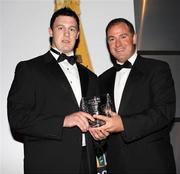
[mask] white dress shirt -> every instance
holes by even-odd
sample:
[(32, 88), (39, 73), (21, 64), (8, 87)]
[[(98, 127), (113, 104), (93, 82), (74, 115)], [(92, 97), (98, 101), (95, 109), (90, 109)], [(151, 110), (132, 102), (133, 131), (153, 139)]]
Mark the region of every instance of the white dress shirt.
[[(121, 69), (122, 70), (116, 72), (115, 82), (114, 89), (114, 96), (115, 104), (116, 112), (118, 113), (120, 105), (123, 92), (127, 79), (131, 70), (130, 68), (125, 68)], [(137, 53), (134, 53), (136, 54), (132, 54), (134, 55), (127, 60), (133, 65), (136, 59), (137, 55)], [(119, 62), (116, 63), (120, 64)]]
[[(79, 106), (80, 106), (80, 102), (82, 97), (81, 88), (80, 79), (78, 69), (76, 64), (72, 65), (65, 59), (64, 61), (60, 62), (59, 63), (59, 64), (63, 71), (66, 77), (69, 82), (69, 84), (70, 84), (76, 99)], [(82, 146), (85, 146), (86, 145), (85, 136), (83, 132), (82, 137)], [(51, 51), (50, 51), (53, 56), (54, 56), (57, 61), (58, 58), (60, 56), (55, 53)], [(73, 56), (73, 52), (68, 55), (69, 56)], [(58, 51), (55, 47), (54, 49)]]
[[(71, 86), (72, 89), (78, 104), (79, 106), (80, 104), (80, 103), (82, 96), (81, 90), (80, 79), (78, 69), (76, 64), (72, 65), (65, 59), (64, 61), (60, 62), (59, 63), (59, 64)], [(55, 53), (51, 51), (50, 51), (55, 58), (57, 60), (59, 56)], [(72, 56), (73, 54), (73, 52), (69, 55), (67, 56)]]

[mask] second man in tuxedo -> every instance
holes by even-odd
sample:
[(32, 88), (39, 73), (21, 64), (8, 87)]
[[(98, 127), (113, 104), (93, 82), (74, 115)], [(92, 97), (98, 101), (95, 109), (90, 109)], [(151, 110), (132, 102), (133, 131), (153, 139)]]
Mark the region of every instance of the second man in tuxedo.
[[(173, 121), (175, 113), (175, 104), (176, 106), (174, 83), (169, 66), (166, 62), (143, 57), (137, 54), (136, 47), (137, 37), (132, 24), (124, 18), (117, 18), (109, 22), (106, 29), (106, 33), (107, 43), (111, 58), (112, 58), (113, 66), (102, 74), (99, 78), (101, 93), (104, 94), (109, 93), (114, 101), (115, 111), (111, 113), (111, 117), (95, 116), (97, 118), (107, 122), (104, 126), (97, 128), (97, 129), (109, 132), (110, 134), (107, 140), (107, 166), (109, 174), (115, 174), (119, 173), (126, 174), (135, 173), (141, 174), (152, 174), (169, 173), (174, 174), (176, 173), (175, 164), (172, 146), (170, 142), (170, 138), (169, 134)], [(96, 138), (95, 130), (91, 130), (92, 135)]]

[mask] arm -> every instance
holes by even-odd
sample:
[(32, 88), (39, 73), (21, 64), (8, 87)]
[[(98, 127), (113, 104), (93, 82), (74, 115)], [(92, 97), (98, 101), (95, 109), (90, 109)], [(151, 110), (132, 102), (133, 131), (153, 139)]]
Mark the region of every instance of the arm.
[[(142, 109), (140, 112), (129, 114), (131, 115), (121, 116), (124, 127), (124, 131), (122, 135), (125, 141), (134, 141), (134, 140), (143, 138), (147, 136), (156, 134), (163, 135), (169, 133), (169, 131), (173, 121), (175, 113), (175, 107), (176, 103), (175, 94), (174, 82), (171, 73), (170, 69), (167, 63), (162, 63), (157, 66), (152, 68), (155, 68), (151, 71), (151, 75), (149, 81), (149, 91), (151, 91), (147, 95), (149, 99), (147, 107)], [(144, 102), (146, 100), (141, 100), (140, 103)], [(138, 102), (138, 99), (136, 99), (136, 102)], [(146, 97), (145, 94), (144, 97)]]
[[(107, 118), (102, 116), (95, 116), (95, 118), (100, 119), (106, 121), (106, 125), (99, 128), (105, 131), (109, 131), (110, 133), (121, 132), (123, 133), (121, 135), (127, 142), (142, 138), (160, 131), (170, 126), (173, 120), (175, 111), (175, 95), (174, 84), (170, 70), (168, 64), (161, 64), (162, 66), (156, 68), (151, 75), (148, 85), (151, 93), (147, 94), (149, 100), (148, 104), (146, 108), (142, 108), (139, 112), (132, 112), (130, 113), (127, 109), (127, 115), (118, 115), (114, 113), (111, 118)], [(138, 102), (138, 98), (134, 100), (132, 97), (132, 101), (137, 101), (132, 104), (140, 106), (146, 100)], [(129, 106), (130, 109), (133, 106)]]
[[(51, 95), (53, 95), (49, 89), (45, 90), (46, 86), (43, 83), (41, 87), (38, 84), (38, 91), (36, 84), (36, 76), (38, 80), (42, 76), (38, 77), (35, 70), (26, 62), (22, 62), (17, 65), (14, 78), (8, 97), (8, 117), (10, 125), (12, 132), (14, 132), (23, 135), (21, 136), (26, 136), (40, 138), (45, 138), (61, 140), (62, 136), (63, 128), (67, 128), (71, 127), (72, 128), (79, 127), (82, 131), (86, 131), (88, 128), (88, 119), (94, 119), (89, 114), (81, 112), (74, 112), (73, 114), (64, 112), (64, 104), (62, 107), (62, 113), (58, 113), (61, 111), (61, 108), (57, 110), (50, 101), (55, 101), (55, 106), (57, 102), (53, 99), (49, 100), (48, 96), (55, 98)], [(68, 112), (72, 109), (71, 108), (67, 108)], [(50, 95), (45, 95), (47, 91)], [(49, 105), (51, 108), (50, 110)]]
[(8, 111), (8, 117), (10, 125), (12, 132), (16, 132), (20, 134), (35, 137), (58, 139), (60, 138), (61, 133), (59, 128), (62, 123), (63, 125), (63, 117), (59, 117), (57, 114), (52, 115), (49, 113), (45, 113), (38, 111), (36, 104), (37, 101), (35, 87), (34, 75), (31, 69), (25, 62), (20, 62), (17, 66), (15, 72), (15, 76), (9, 92), (8, 99), (7, 107)]

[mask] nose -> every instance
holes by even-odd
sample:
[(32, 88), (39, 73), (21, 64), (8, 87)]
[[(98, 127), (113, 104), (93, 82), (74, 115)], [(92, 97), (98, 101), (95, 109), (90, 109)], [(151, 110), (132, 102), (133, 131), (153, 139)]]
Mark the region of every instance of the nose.
[(116, 47), (122, 46), (122, 43), (120, 39), (117, 39), (115, 43)]
[(70, 34), (69, 30), (67, 28), (64, 33), (65, 36), (69, 36)]

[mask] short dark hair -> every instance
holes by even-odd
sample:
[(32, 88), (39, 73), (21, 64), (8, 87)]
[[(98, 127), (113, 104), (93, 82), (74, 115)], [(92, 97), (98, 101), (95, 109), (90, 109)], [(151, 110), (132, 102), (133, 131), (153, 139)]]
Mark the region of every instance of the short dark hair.
[(106, 28), (106, 35), (107, 37), (107, 33), (109, 29), (110, 28), (114, 25), (118, 24), (119, 23), (124, 23), (128, 26), (130, 33), (132, 33), (134, 36), (135, 31), (133, 26), (131, 22), (126, 19), (122, 18), (118, 18), (111, 20), (108, 24)]
[(71, 8), (67, 7), (64, 7), (60, 9), (56, 11), (55, 11), (51, 18), (50, 23), (51, 30), (52, 29), (55, 19), (59, 16), (68, 16), (72, 17), (76, 20), (78, 28), (79, 31), (79, 25), (80, 21), (79, 23), (79, 17), (78, 16)]

